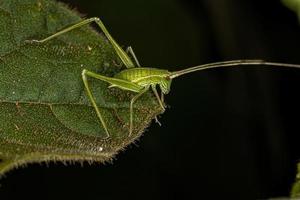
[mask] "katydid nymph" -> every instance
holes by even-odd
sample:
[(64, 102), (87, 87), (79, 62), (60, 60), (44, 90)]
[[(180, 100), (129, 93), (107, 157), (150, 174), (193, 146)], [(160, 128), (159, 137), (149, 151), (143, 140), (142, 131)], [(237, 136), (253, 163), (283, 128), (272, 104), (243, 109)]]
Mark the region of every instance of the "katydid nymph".
[[(300, 65), (295, 64), (291, 64), (268, 62), (261, 60), (235, 60), (205, 64), (173, 72), (162, 69), (145, 67), (141, 67), (137, 58), (131, 47), (128, 47), (126, 51), (121, 48), (119, 44), (115, 41), (99, 18), (90, 18), (70, 26), (42, 40), (32, 40), (28, 42), (34, 42), (43, 43), (70, 31), (88, 24), (94, 22), (98, 25), (113, 47), (122, 62), (126, 68), (118, 73), (111, 77), (104, 76), (85, 69), (82, 72), (82, 78), (86, 93), (99, 119), (100, 124), (104, 129), (108, 138), (110, 136), (108, 128), (99, 108), (91, 91), (89, 86), (88, 77), (100, 80), (108, 83), (110, 88), (115, 87), (124, 90), (136, 93), (136, 95), (130, 100), (130, 111), (129, 132), (128, 137), (132, 134), (134, 124), (133, 123), (133, 106), (137, 99), (143, 95), (147, 91), (151, 88), (162, 110), (165, 110), (164, 98), (164, 94), (169, 94), (171, 83), (173, 79), (182, 75), (197, 71), (202, 70), (220, 67), (242, 66), (253, 65), (261, 65), (278, 66), (300, 68)], [(157, 89), (158, 85), (162, 93), (159, 96)]]

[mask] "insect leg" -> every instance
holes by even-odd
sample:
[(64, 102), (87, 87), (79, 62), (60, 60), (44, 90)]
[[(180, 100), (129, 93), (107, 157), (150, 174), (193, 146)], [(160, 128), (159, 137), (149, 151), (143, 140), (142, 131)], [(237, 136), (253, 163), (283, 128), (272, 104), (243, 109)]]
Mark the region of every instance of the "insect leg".
[(108, 139), (108, 137), (110, 137), (106, 124), (103, 118), (97, 105), (95, 101), (95, 99), (89, 87), (88, 80), (87, 82), (87, 77), (86, 70), (83, 70), (82, 75), (83, 82), (85, 86), (87, 93), (88, 96), (93, 106), (100, 121), (106, 133)]
[(165, 111), (165, 107), (164, 107), (163, 103), (160, 98), (155, 85), (153, 85), (151, 86), (154, 93), (160, 105), (163, 110), (164, 111)]
[(40, 40), (33, 40), (29, 42), (37, 42), (42, 43), (57, 37), (72, 30), (83, 26), (90, 23), (94, 22), (98, 25), (105, 35), (114, 48), (116, 52), (124, 64), (127, 68), (131, 68), (135, 67), (135, 66), (130, 58), (126, 53), (113, 38), (108, 31), (102, 22), (99, 18), (93, 17), (95, 18), (92, 18), (86, 19), (76, 24), (70, 26), (44, 39)]
[(127, 46), (126, 53), (130, 53), (134, 59), (134, 60), (137, 65), (137, 67), (141, 67), (141, 66), (133, 50), (131, 46), (129, 46), (128, 48)]
[(160, 98), (164, 106), (164, 94), (165, 93), (161, 92), (161, 98)]
[[(152, 86), (152, 90), (154, 93), (160, 105), (163, 110), (164, 113), (165, 109), (163, 101), (163, 98), (161, 99), (158, 94), (156, 87), (153, 85)], [(161, 125), (161, 124), (158, 119), (156, 115), (155, 117), (155, 122), (159, 124), (160, 127)], [(162, 92), (161, 94), (163, 94)]]
[(140, 91), (137, 95), (132, 98), (130, 104), (130, 122), (129, 135), (127, 136), (131, 136), (133, 129), (133, 105), (136, 100), (140, 97), (147, 91), (148, 91), (149, 87), (145, 87), (144, 89)]
[(127, 68), (134, 68), (135, 66), (130, 58), (126, 53), (113, 38), (107, 30), (102, 21), (98, 18), (92, 18), (92, 20), (96, 22), (96, 23), (100, 28), (108, 39), (114, 48), (120, 58), (124, 64)]

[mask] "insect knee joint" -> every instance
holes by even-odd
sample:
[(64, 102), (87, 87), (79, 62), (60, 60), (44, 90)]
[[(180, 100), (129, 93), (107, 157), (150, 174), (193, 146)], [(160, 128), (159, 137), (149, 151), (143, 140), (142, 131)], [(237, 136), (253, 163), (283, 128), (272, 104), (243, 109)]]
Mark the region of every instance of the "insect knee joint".
[(82, 74), (81, 74), (84, 80), (85, 78), (86, 80), (86, 75), (88, 71), (85, 69), (83, 69)]
[(96, 17), (92, 17), (94, 18), (91, 18), (91, 20), (96, 22), (100, 22), (100, 18)]

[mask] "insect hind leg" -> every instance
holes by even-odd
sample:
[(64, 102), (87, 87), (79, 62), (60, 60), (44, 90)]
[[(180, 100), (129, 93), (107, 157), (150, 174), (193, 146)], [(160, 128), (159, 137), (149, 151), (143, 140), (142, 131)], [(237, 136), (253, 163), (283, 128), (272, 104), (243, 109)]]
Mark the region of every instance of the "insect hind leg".
[(133, 58), (137, 66), (137, 67), (141, 67), (140, 63), (137, 58), (134, 52), (132, 47), (130, 46), (128, 46), (126, 50), (126, 53), (131, 54), (132, 58)]
[(106, 133), (106, 138), (109, 138), (110, 136), (107, 126), (99, 109), (96, 102), (94, 97), (90, 89), (89, 84), (87, 80), (87, 76), (90, 76), (88, 75), (86, 70), (83, 70), (82, 74), (82, 78), (85, 88), (87, 92), (87, 94), (96, 112), (97, 116), (99, 119)]
[(41, 40), (31, 40), (25, 41), (30, 43), (33, 42), (43, 43), (45, 42), (55, 38), (61, 35), (70, 31), (81, 27), (90, 23), (95, 22), (98, 26), (103, 32), (106, 37), (111, 44), (122, 61), (127, 68), (131, 68), (135, 67), (135, 66), (130, 58), (126, 53), (114, 39), (110, 34), (106, 28), (103, 23), (99, 18), (95, 17), (91, 18), (89, 18), (68, 27), (59, 31), (58, 32), (53, 34), (48, 37)]

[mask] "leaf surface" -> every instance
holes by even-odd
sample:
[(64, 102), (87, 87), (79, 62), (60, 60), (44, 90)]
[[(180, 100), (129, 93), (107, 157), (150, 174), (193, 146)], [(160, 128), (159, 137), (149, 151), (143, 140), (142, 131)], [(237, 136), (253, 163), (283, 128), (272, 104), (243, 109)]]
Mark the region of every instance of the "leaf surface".
[(154, 117), (162, 112), (151, 92), (146, 93), (141, 99), (136, 102), (134, 112), (134, 133), (128, 138), (129, 126), (129, 101), (135, 94), (113, 88), (109, 89), (107, 83), (98, 80), (88, 79), (97, 103), (101, 110), (111, 135), (110, 139), (104, 140), (106, 135), (86, 95), (81, 76), (82, 69), (86, 69), (107, 76), (112, 76), (125, 68), (121, 63), (109, 42), (101, 35), (88, 26), (77, 29), (43, 44), (29, 44), (24, 40), (37, 39), (42, 39), (65, 27), (78, 22), (82, 20), (77, 13), (68, 9), (65, 5), (49, 0), (1, 0), (0, 5), (0, 131), (0, 174), (5, 172), (14, 167), (32, 162), (53, 161), (97, 161), (102, 162), (110, 159), (120, 150), (138, 138)]

